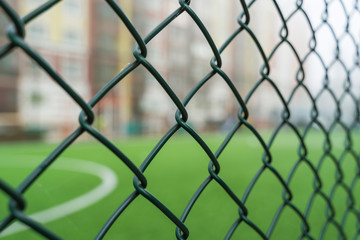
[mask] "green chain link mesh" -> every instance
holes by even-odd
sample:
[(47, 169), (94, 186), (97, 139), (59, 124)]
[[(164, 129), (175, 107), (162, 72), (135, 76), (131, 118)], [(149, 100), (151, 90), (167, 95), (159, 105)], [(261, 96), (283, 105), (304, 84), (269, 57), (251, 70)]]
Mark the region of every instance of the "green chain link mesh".
[[(79, 119), (79, 127), (71, 134), (15, 189), (0, 178), (0, 189), (11, 199), (9, 205), (11, 212), (0, 224), (0, 231), (6, 229), (13, 221), (18, 220), (43, 236), (52, 239), (61, 239), (58, 235), (24, 214), (25, 202), (23, 195), (57, 158), (83, 133), (87, 132), (117, 156), (134, 174), (134, 191), (114, 212), (95, 238), (102, 239), (116, 220), (135, 199), (141, 197), (146, 199), (155, 206), (175, 224), (177, 239), (187, 239), (189, 235), (186, 219), (202, 193), (211, 182), (216, 182), (238, 206), (238, 217), (224, 238), (229, 240), (240, 225), (247, 225), (263, 239), (270, 239), (281, 214), (285, 208), (290, 209), (299, 217), (302, 234), (298, 239), (322, 239), (330, 224), (338, 230), (338, 239), (357, 239), (360, 235), (360, 209), (357, 208), (360, 197), (354, 194), (354, 188), (360, 177), (360, 146), (355, 146), (352, 132), (360, 126), (360, 97), (354, 89), (356, 80), (354, 72), (360, 67), (358, 37), (349, 29), (360, 13), (358, 0), (319, 0), (324, 6), (321, 20), (315, 25), (303, 7), (304, 0), (294, 1), (292, 10), (284, 12), (277, 0), (270, 1), (281, 20), (280, 40), (267, 56), (257, 36), (249, 25), (251, 21), (251, 13), (257, 0), (248, 1), (242, 0), (236, 2), (239, 6), (238, 28), (230, 35), (219, 49), (215, 45), (213, 40), (207, 29), (191, 6), (190, 0), (179, 0), (179, 7), (143, 38), (139, 33), (120, 6), (115, 1), (105, 0), (126, 27), (138, 45), (132, 50), (136, 60), (123, 69), (116, 77), (112, 79), (87, 103), (57, 74), (52, 66), (24, 41), (26, 25), (53, 7), (60, 0), (49, 0), (27, 15), (22, 17), (4, 1), (0, 0), (0, 6), (12, 24), (7, 31), (9, 42), (0, 48), (0, 58), (12, 53), (16, 49), (20, 49), (37, 63), (82, 109)], [(116, 85), (139, 66), (143, 66), (155, 78), (177, 107), (175, 118), (177, 123), (170, 128), (138, 168), (125, 154), (100, 132), (92, 126), (95, 118), (93, 108)], [(147, 44), (166, 28), (174, 19), (183, 14), (187, 14), (201, 31), (213, 53), (213, 57), (210, 63), (212, 70), (198, 82), (182, 101), (147, 59)], [(144, 173), (154, 158), (172, 136), (181, 129), (185, 130), (197, 143), (209, 157), (208, 176), (194, 194), (181, 216), (177, 216), (151, 193), (147, 189), (147, 180)], [(188, 114), (186, 107), (199, 90), (216, 75), (221, 77), (233, 94), (238, 104), (237, 120), (216, 152), (211, 151), (208, 145), (188, 123)], [(263, 147), (262, 165), (251, 181), (242, 197), (236, 195), (223, 179), (219, 176), (220, 166), (219, 157), (240, 127), (248, 129)], [(243, 38), (244, 34), (251, 38), (262, 58), (263, 64), (260, 70), (259, 78), (246, 95), (241, 96), (232, 80), (222, 69), (222, 53), (235, 38)], [(249, 211), (246, 203), (256, 184), (266, 170), (276, 177), (283, 187), (282, 202), (273, 218), (269, 228), (265, 231), (249, 218)], [(265, 140), (256, 128), (248, 121), (251, 113), (247, 106), (254, 94), (264, 83), (269, 84), (281, 101), (283, 110), (281, 120), (273, 130), (269, 142)], [(282, 128), (289, 128), (298, 137), (298, 158), (285, 179), (276, 167), (272, 165), (272, 146)], [(270, 75), (272, 59), (282, 45), (287, 45), (297, 59), (298, 67), (296, 77), (287, 79), (294, 82), (291, 93), (287, 98)], [(299, 166), (304, 164), (312, 171), (313, 189), (304, 212), (292, 201), (293, 195), (290, 186), (294, 175)], [(304, 19), (311, 34), (305, 54), (300, 54), (289, 39), (288, 23), (298, 15)], [(290, 120), (293, 97), (299, 91), (303, 91), (311, 102), (312, 110), (308, 113), (311, 117), (302, 130)], [(327, 204), (326, 218), (319, 236), (311, 236), (308, 218), (316, 196), (322, 198)], [(306, 81), (305, 65), (311, 57), (316, 58), (321, 64), (323, 73), (322, 86), (316, 94), (312, 93)], [(314, 127), (320, 130), (324, 137), (322, 154), (316, 165), (309, 159), (306, 139), (310, 137), (309, 131)], [(326, 59), (318, 51), (318, 34), (324, 28), (332, 33), (333, 39), (326, 39), (335, 43), (334, 53), (330, 59)], [(324, 192), (320, 172), (325, 161), (331, 161), (336, 169), (335, 180), (329, 195)], [(323, 122), (320, 117), (321, 106), (319, 102), (324, 93), (331, 96), (331, 104), (335, 105), (334, 116), (329, 124)], [(329, 18), (328, 9), (334, 4), (340, 6), (337, 10), (346, 16), (346, 24), (341, 33), (337, 33)], [(329, 74), (339, 64), (346, 76), (340, 95), (331, 86)], [(335, 217), (334, 194), (340, 188), (347, 193), (346, 208), (338, 222)], [(333, 151), (332, 135), (337, 127), (341, 127), (346, 139), (341, 155), (337, 156)], [(347, 173), (343, 171), (342, 164), (348, 154), (356, 163), (356, 174), (348, 185), (343, 178)], [(341, 44), (349, 37), (355, 50), (351, 64), (341, 55)], [(342, 117), (347, 98), (351, 99), (356, 111), (349, 125)], [(350, 215), (355, 216), (357, 223), (355, 236), (348, 236), (343, 227)], [(345, 1), (351, 2), (351, 9), (344, 4)]]

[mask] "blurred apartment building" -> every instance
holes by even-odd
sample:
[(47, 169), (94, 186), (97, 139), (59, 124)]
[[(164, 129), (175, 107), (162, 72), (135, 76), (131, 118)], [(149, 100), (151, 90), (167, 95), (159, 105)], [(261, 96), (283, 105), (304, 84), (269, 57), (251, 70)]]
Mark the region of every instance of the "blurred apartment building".
[[(60, 138), (73, 131), (80, 108), (74, 102), (40, 67), (21, 50), (17, 49), (9, 54), (5, 59), (1, 59), (0, 66), (11, 65), (13, 82), (12, 91), (6, 91), (9, 99), (0, 105), (5, 109), (1, 109), (0, 120), (5, 139), (19, 139), (46, 134), (46, 138)], [(25, 42), (44, 58), (65, 80), (71, 86), (85, 99), (89, 99), (91, 92), (91, 86), (89, 80), (89, 22), (89, 4), (85, 1), (65, 1), (33, 21), (26, 25), (26, 31)], [(12, 1), (13, 6), (20, 16), (24, 16), (44, 2), (40, 0), (29, 0), (27, 1)], [(8, 25), (6, 18), (2, 17), (2, 24)], [(1, 86), (5, 78), (1, 77)], [(4, 38), (4, 27), (2, 33)], [(1, 71), (2, 76), (5, 71)]]
[[(7, 134), (7, 131), (3, 131), (6, 129), (16, 129), (19, 124), (18, 115), (17, 117), (18, 101), (17, 97), (18, 95), (18, 88), (17, 90), (18, 82), (18, 74), (19, 70), (17, 66), (17, 56), (13, 54), (9, 54), (0, 61), (0, 103), (0, 127), (1, 125), (0, 131), (1, 135)], [(7, 20), (4, 14), (0, 14), (0, 28), (3, 30), (6, 29), (6, 22)], [(2, 30), (0, 34), (0, 45), (6, 44), (6, 37)]]
[[(184, 12), (173, 21), (162, 31), (155, 36), (147, 45), (149, 53), (147, 59), (158, 71), (177, 95), (182, 102), (193, 88), (212, 70), (210, 60), (214, 55), (208, 43), (200, 29), (188, 13)], [(218, 129), (220, 125), (226, 121), (234, 107), (233, 95), (229, 94), (228, 88), (222, 79), (217, 76), (208, 81), (192, 99), (186, 107), (189, 117), (188, 123), (197, 129), (206, 131)], [(154, 77), (146, 71), (142, 71), (145, 80), (143, 96), (140, 102), (142, 113), (142, 128), (145, 133), (157, 133), (166, 131), (175, 121), (176, 106), (156, 81)], [(191, 2), (191, 7), (205, 25), (218, 49), (236, 27), (236, 16), (241, 9), (234, 9), (232, 3), (213, 0), (206, 2), (206, 8), (203, 2), (195, 1)], [(168, 1), (158, 0), (152, 1), (138, 0), (134, 6), (134, 22), (144, 36), (148, 34), (173, 12), (179, 7), (179, 3), (175, 1)], [(237, 66), (234, 58), (236, 54), (235, 44), (222, 54), (223, 58), (232, 59), (221, 67), (233, 79)]]
[[(148, 59), (164, 77), (177, 95), (183, 100), (193, 87), (212, 71), (210, 60), (214, 55), (209, 44), (198, 26), (188, 13), (184, 12), (172, 22), (148, 44), (149, 55)], [(188, 122), (198, 130), (212, 131), (229, 127), (235, 121), (239, 104), (225, 81), (219, 74), (215, 74), (196, 94), (186, 108), (189, 114)], [(258, 80), (262, 78), (260, 70), (264, 65), (261, 55), (249, 33), (244, 29), (226, 48), (221, 54), (222, 62), (222, 70), (231, 80), (236, 87), (244, 100)], [(191, 7), (204, 24), (217, 47), (219, 49), (239, 27), (238, 19), (243, 10), (240, 3), (216, 0), (210, 0), (205, 3), (200, 1), (191, 1)], [(170, 127), (165, 124), (174, 122), (176, 108), (170, 99), (158, 85), (153, 77), (145, 72), (144, 76), (146, 80), (142, 103), (144, 132), (161, 132)], [(266, 3), (254, 3), (250, 10), (250, 29), (256, 36), (267, 57), (281, 40), (279, 35), (282, 25), (272, 2)], [(281, 120), (282, 112), (284, 108), (272, 86), (265, 81), (251, 98), (247, 106), (250, 112), (250, 121), (257, 126), (265, 127), (272, 126)], [(168, 1), (158, 0), (152, 1), (140, 0), (134, 9), (135, 15), (134, 22), (143, 27), (143, 33), (148, 34), (163, 20), (173, 12), (180, 4), (176, 1)], [(271, 60), (272, 78), (284, 94), (284, 98), (288, 99), (291, 91), (297, 85), (296, 72), (299, 66), (291, 51), (288, 49), (278, 54)], [(300, 92), (293, 101), (292, 110), (295, 114), (294, 121), (305, 122), (304, 112), (310, 113), (310, 109), (302, 99), (304, 93)], [(291, 39), (298, 43), (307, 43), (301, 32)]]
[[(303, 13), (299, 11), (287, 22), (289, 43), (282, 41), (281, 33), (284, 26), (274, 3), (270, 2), (255, 2), (250, 9), (250, 22), (249, 26), (267, 57), (271, 57), (269, 61), (271, 71), (269, 76), (279, 90), (291, 113), (290, 121), (298, 126), (304, 126), (310, 122), (313, 103), (303, 87), (298, 87), (302, 74), (298, 72), (301, 66), (300, 61), (311, 51), (309, 47), (313, 34)], [(184, 12), (159, 33), (147, 44), (148, 52), (147, 60), (155, 67), (181, 100), (211, 71), (210, 60), (214, 56), (203, 34), (188, 13)], [(234, 122), (239, 104), (225, 82), (219, 75), (215, 75), (196, 94), (186, 107), (189, 114), (188, 123), (198, 130), (212, 131), (228, 127), (228, 123)], [(221, 55), (223, 63), (221, 68), (232, 81), (244, 100), (262, 76), (261, 70), (265, 63), (253, 39), (247, 31), (243, 30)], [(145, 70), (136, 72), (135, 78), (145, 80), (136, 85), (140, 98), (134, 103), (140, 111), (135, 115), (143, 133), (154, 133), (165, 132), (174, 123), (176, 107), (151, 74)], [(301, 65), (306, 73), (303, 80), (307, 88), (314, 97), (318, 95), (327, 75), (338, 100), (344, 91), (344, 86), (347, 76), (340, 63), (327, 73), (315, 55), (319, 54), (329, 65), (336, 52), (335, 39), (329, 45), (330, 31), (322, 30), (315, 33), (318, 43), (317, 51)], [(240, 3), (217, 0), (203, 1), (192, 1), (190, 6), (204, 24), (219, 49), (239, 26), (237, 21), (243, 10)], [(250, 122), (259, 127), (271, 127), (283, 120), (284, 105), (274, 87), (266, 79), (250, 98), (247, 106), (250, 113)], [(179, 7), (178, 1), (153, 0), (154, 1), (138, 0), (133, 2), (133, 21), (143, 38)], [(327, 128), (336, 116), (336, 104), (327, 93), (317, 99), (316, 105), (319, 110), (319, 119)], [(313, 2), (307, 1), (303, 7), (315, 25), (321, 23), (321, 15), (325, 10), (325, 5), (315, 6)], [(340, 42), (343, 61), (349, 62), (348, 69), (354, 64), (352, 60), (356, 51), (343, 38)], [(331, 5), (332, 26), (339, 31), (339, 39), (346, 23), (346, 17), (336, 14), (336, 5)], [(354, 119), (355, 107), (349, 97), (342, 102), (347, 111), (343, 112), (343, 121), (350, 123)], [(279, 1), (279, 5), (286, 19), (297, 8), (296, 1)], [(351, 25), (353, 32), (357, 32), (356, 25)]]
[[(63, 0), (50, 10), (27, 25), (25, 41), (44, 57), (66, 81), (71, 86), (88, 102), (104, 85), (130, 63), (134, 61), (133, 50), (136, 43), (125, 26), (104, 0)], [(52, 79), (19, 49), (0, 60), (0, 127), (3, 136), (16, 138), (44, 133), (47, 139), (57, 139), (65, 137), (78, 126), (78, 117), (80, 109)], [(100, 101), (94, 109), (97, 116), (94, 126), (109, 137), (119, 137), (134, 134), (151, 134), (162, 133), (175, 123), (176, 106), (157, 81), (143, 66), (139, 67), (125, 78)], [(210, 60), (214, 55), (204, 36), (189, 14), (184, 12), (153, 38), (147, 45), (148, 54), (146, 59), (161, 75), (182, 101), (196, 84), (200, 82), (211, 70)], [(226, 83), (219, 75), (214, 75), (186, 106), (189, 116), (188, 122), (198, 130), (212, 131), (221, 128), (234, 121), (239, 106)], [(264, 63), (250, 35), (244, 30), (221, 54), (223, 62), (222, 69), (233, 82), (244, 99), (261, 75), (260, 70)], [(192, 1), (191, 6), (207, 28), (218, 49), (238, 27), (237, 19), (242, 11), (241, 5), (229, 1), (209, 0), (204, 8), (204, 2)], [(117, 1), (143, 38), (156, 28), (163, 20), (179, 7), (178, 1), (153, 0)], [(250, 26), (263, 48), (267, 56), (280, 40), (281, 23), (274, 12), (274, 6), (255, 3), (250, 10), (251, 18)], [(248, 104), (251, 122), (260, 126), (270, 126), (280, 120), (283, 107), (272, 87), (265, 83), (256, 92)], [(291, 91), (296, 85), (296, 72), (299, 66), (289, 49), (286, 45), (271, 61), (272, 78), (287, 99)], [(299, 92), (291, 106), (295, 122), (307, 121), (310, 115), (311, 106), (308, 101), (304, 101), (304, 92)], [(15, 8), (22, 17), (44, 2), (44, 0), (12, 1)], [(308, 35), (295, 32), (289, 32), (297, 49), (307, 47)], [(3, 44), (7, 41), (5, 31), (8, 20), (1, 14), (0, 22), (1, 30), (0, 40)], [(315, 79), (310, 82), (319, 82), (323, 79)], [(9, 136), (7, 129), (13, 130)]]
[[(102, 1), (69, 0), (60, 2), (48, 11), (26, 25), (26, 43), (38, 52), (65, 80), (77, 93), (87, 101), (109, 80), (115, 76), (120, 67), (119, 51), (123, 48), (122, 44), (128, 44), (127, 48), (131, 49), (130, 42), (119, 42), (119, 26), (115, 17), (111, 18), (110, 14), (115, 15), (110, 10), (109, 6)], [(58, 139), (66, 136), (78, 126), (78, 116), (81, 110), (72, 99), (32, 60), (20, 50), (15, 50), (0, 62), (1, 69), (0, 73), (1, 77), (0, 86), (2, 101), (0, 109), (0, 122), (3, 138), (11, 140), (38, 136), (45, 134), (46, 139)], [(118, 93), (111, 92), (99, 105), (95, 110), (100, 116), (111, 111), (106, 118), (106, 124), (111, 125), (117, 120), (119, 113), (117, 109), (119, 105)], [(12, 4), (21, 17), (25, 15), (47, 1), (39, 0), (27, 0), (25, 1), (13, 1)], [(5, 16), (1, 15), (2, 32), (1, 30), (1, 43), (7, 43), (5, 29), (8, 23)], [(103, 129), (104, 121), (95, 123)], [(122, 62), (128, 62), (128, 60), (121, 59)], [(98, 119), (105, 119), (103, 116)]]
[[(39, 17), (27, 24), (25, 41), (55, 68), (54, 69), (87, 101), (123, 68), (134, 59), (132, 53), (135, 42), (117, 16), (104, 1), (64, 0)], [(0, 123), (5, 132), (10, 129), (13, 138), (21, 138), (32, 133), (45, 134), (47, 138), (57, 139), (65, 137), (78, 125), (77, 120), (80, 109), (74, 102), (38, 65), (20, 50), (16, 50), (1, 60), (1, 87), (3, 102), (1, 106)], [(169, 127), (174, 122), (175, 106), (157, 82), (142, 66), (109, 93), (94, 109), (98, 117), (94, 125), (107, 135), (118, 136), (136, 133), (158, 133)], [(149, 54), (147, 59), (154, 66), (182, 100), (188, 93), (211, 69), (209, 60), (213, 55), (202, 34), (187, 14), (183, 15), (147, 44)], [(151, 1), (138, 0), (136, 1), (119, 1), (121, 7), (137, 28), (143, 38), (149, 33), (174, 10), (179, 6), (177, 2), (155, 0)], [(191, 121), (201, 128), (208, 121), (222, 122), (224, 110), (230, 106), (225, 102), (227, 98), (216, 85), (222, 82), (217, 80), (210, 84), (215, 92), (203, 91), (197, 94), (196, 98), (188, 107), (189, 112), (193, 112)], [(213, 4), (210, 12), (198, 5), (197, 13), (213, 28), (212, 36), (219, 43), (222, 32), (215, 32), (225, 28), (232, 15), (227, 14), (230, 4), (222, 4), (220, 9)], [(13, 6), (22, 17), (46, 1), (40, 0), (13, 1)], [(214, 26), (220, 22), (212, 18), (213, 13), (221, 11), (224, 18), (220, 26)], [(2, 20), (4, 28), (8, 24), (3, 15)], [(7, 42), (3, 29), (2, 41)], [(233, 66), (225, 67), (231, 70)]]

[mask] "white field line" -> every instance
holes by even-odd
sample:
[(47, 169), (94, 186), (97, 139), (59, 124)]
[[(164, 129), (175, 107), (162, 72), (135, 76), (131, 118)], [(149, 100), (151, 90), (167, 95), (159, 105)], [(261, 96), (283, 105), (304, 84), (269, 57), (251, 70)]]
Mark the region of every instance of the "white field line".
[[(99, 201), (112, 192), (116, 188), (118, 181), (117, 176), (114, 171), (107, 167), (98, 163), (77, 159), (61, 158), (61, 162), (57, 162), (52, 169), (56, 169), (89, 174), (97, 177), (101, 179), (101, 183), (94, 189), (80, 196), (68, 201), (55, 206), (30, 215), (28, 216), (31, 218), (42, 224), (56, 220), (70, 214), (77, 212)], [(29, 229), (25, 224), (15, 222), (0, 234), (0, 238), (12, 234)], [(22, 164), (11, 162), (4, 163), (0, 163), (1, 166), (14, 167), (16, 168), (33, 167), (37, 165)], [(20, 156), (19, 158), (29, 158)], [(43, 157), (39, 157), (38, 159), (43, 159)]]

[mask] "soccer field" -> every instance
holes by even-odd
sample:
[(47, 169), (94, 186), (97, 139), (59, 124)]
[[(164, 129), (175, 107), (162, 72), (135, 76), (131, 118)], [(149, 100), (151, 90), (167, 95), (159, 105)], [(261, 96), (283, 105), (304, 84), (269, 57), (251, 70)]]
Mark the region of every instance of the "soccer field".
[[(133, 182), (133, 173), (107, 149), (97, 142), (80, 142), (73, 145), (42, 175), (24, 195), (27, 203), (26, 214), (32, 215), (64, 205), (49, 221), (44, 225), (65, 239), (93, 239), (107, 220), (119, 205), (134, 191)], [(148, 190), (171, 210), (179, 218), (189, 201), (200, 185), (209, 175), (208, 168), (209, 158), (193, 139), (189, 135), (179, 133), (170, 140), (155, 158), (144, 174), (148, 180)], [(237, 206), (220, 186), (213, 180), (204, 191), (192, 209), (185, 223), (190, 232), (189, 239), (224, 239), (228, 231), (239, 215)], [(240, 131), (231, 141), (219, 158), (221, 170), (219, 175), (237, 195), (241, 199), (254, 176), (263, 165), (262, 159), (263, 151), (256, 138), (248, 132)], [(139, 195), (118, 219), (104, 239), (175, 239), (175, 225), (160, 211), (143, 197)], [(38, 143), (20, 143), (18, 144), (3, 144), (0, 148), (0, 177), (16, 188), (25, 178), (57, 145)], [(273, 173), (266, 169), (258, 180), (245, 203), (249, 213), (248, 218), (266, 233), (276, 212), (283, 201), (283, 187)], [(299, 157), (298, 152), (299, 141), (295, 135), (288, 131), (281, 131), (270, 149), (273, 157), (272, 165), (285, 180)], [(308, 165), (303, 162), (298, 166), (289, 185), (293, 195), (292, 203), (303, 213), (314, 189), (314, 174)], [(160, 138), (134, 138), (115, 142), (117, 146), (138, 166), (142, 163)], [(301, 219), (288, 205), (281, 214), (272, 234), (272, 239), (297, 239), (301, 234)], [(316, 194), (308, 219), (310, 226), (310, 235), (318, 238), (326, 221), (326, 201)], [(316, 167), (324, 153), (323, 146), (325, 138), (320, 132), (314, 130), (304, 139), (308, 149), (307, 159)], [(319, 172), (322, 182), (322, 191), (329, 196), (336, 181), (336, 165), (328, 155), (324, 160)], [(346, 211), (348, 195), (342, 186), (338, 185), (334, 191), (332, 201), (336, 212), (334, 219), (340, 224)], [(350, 186), (359, 169), (353, 156), (348, 153), (339, 161), (344, 175), (342, 181), (346, 186)], [(6, 230), (0, 239), (44, 239), (33, 231), (22, 229), (18, 226)], [(338, 159), (343, 154), (344, 134), (337, 132), (330, 135), (333, 145), (330, 153)], [(233, 239), (260, 239), (259, 234), (242, 222), (234, 234)], [(351, 240), (355, 235), (357, 220), (355, 214), (349, 213), (344, 224), (345, 233)], [(221, 135), (206, 135), (202, 137), (214, 153), (225, 137)], [(0, 215), (2, 220), (8, 213), (8, 198), (0, 192)], [(324, 239), (337, 239), (338, 232), (331, 222), (326, 228)], [(355, 208), (359, 209), (360, 183), (354, 184)], [(354, 147), (357, 151), (359, 162), (360, 133), (353, 133)], [(265, 134), (263, 139), (267, 142), (271, 134)]]

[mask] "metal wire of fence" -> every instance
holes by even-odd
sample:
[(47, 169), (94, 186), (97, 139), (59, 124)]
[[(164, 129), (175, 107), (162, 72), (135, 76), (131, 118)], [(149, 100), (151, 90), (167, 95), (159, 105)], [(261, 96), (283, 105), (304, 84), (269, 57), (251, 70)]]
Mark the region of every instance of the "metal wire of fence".
[[(351, 1), (351, 10), (343, 3), (348, 0), (329, 0), (322, 1), (325, 7), (320, 23), (316, 25), (312, 23), (306, 10), (302, 7), (304, 0), (294, 1), (293, 8), (286, 16), (276, 0), (271, 1), (281, 22), (280, 40), (267, 56), (257, 36), (249, 26), (251, 19), (250, 10), (258, 0), (247, 1), (243, 0), (238, 1), (239, 7), (238, 28), (226, 40), (221, 47), (217, 48), (210, 33), (192, 8), (190, 0), (179, 0), (179, 7), (150, 32), (147, 36), (142, 37), (119, 5), (114, 0), (105, 0), (128, 30), (136, 43), (133, 54), (136, 60), (124, 68), (116, 77), (112, 79), (88, 102), (79, 96), (42, 56), (29, 46), (24, 39), (27, 24), (53, 7), (61, 0), (50, 0), (22, 18), (5, 0), (0, 0), (0, 6), (11, 23), (7, 31), (9, 42), (0, 48), (0, 58), (13, 53), (15, 49), (20, 49), (31, 58), (81, 107), (82, 111), (79, 116), (79, 127), (73, 132), (15, 189), (0, 178), (0, 190), (11, 199), (9, 203), (10, 213), (0, 224), (0, 232), (16, 220), (21, 222), (48, 239), (60, 239), (60, 236), (29, 217), (24, 212), (26, 205), (23, 195), (72, 143), (86, 132), (101, 143), (134, 173), (134, 190), (114, 212), (99, 232), (95, 239), (102, 239), (128, 206), (137, 198), (142, 197), (155, 206), (169, 219), (175, 224), (177, 239), (187, 239), (190, 233), (186, 224), (186, 220), (193, 207), (210, 182), (216, 182), (226, 193), (238, 207), (238, 216), (224, 238), (229, 240), (240, 225), (247, 225), (263, 239), (270, 239), (281, 214), (287, 208), (297, 215), (301, 222), (300, 228), (302, 233), (299, 239), (322, 239), (330, 225), (337, 229), (339, 239), (358, 239), (360, 235), (360, 211), (358, 205), (360, 198), (354, 194), (354, 188), (360, 178), (360, 148), (354, 145), (352, 133), (360, 125), (360, 100), (353, 88), (355, 80), (353, 74), (360, 66), (357, 36), (349, 30), (354, 16), (360, 13), (358, 0)], [(177, 107), (175, 116), (176, 124), (170, 128), (139, 167), (116, 146), (92, 125), (95, 118), (93, 109), (104, 96), (122, 80), (139, 66), (143, 66), (153, 76)], [(167, 82), (147, 59), (147, 45), (173, 21), (181, 14), (187, 14), (201, 31), (213, 53), (210, 63), (212, 70), (202, 78), (183, 100), (179, 99)], [(147, 190), (148, 181), (144, 173), (158, 153), (179, 129), (184, 130), (192, 137), (208, 156), (209, 161), (208, 170), (209, 174), (188, 203), (181, 216), (175, 214), (151, 192)], [(187, 122), (189, 116), (186, 107), (201, 88), (215, 76), (220, 76), (231, 91), (238, 104), (237, 120), (218, 149), (214, 153), (201, 136)], [(221, 163), (217, 160), (237, 131), (243, 128), (248, 129), (259, 142), (263, 150), (262, 166), (254, 176), (243, 196), (237, 196), (219, 174), (221, 170)], [(241, 96), (233, 81), (222, 69), (222, 52), (236, 39), (246, 35), (250, 36), (262, 58), (263, 65), (260, 71), (260, 77), (246, 96)], [(250, 218), (246, 203), (256, 184), (265, 171), (270, 172), (279, 181), (283, 188), (282, 201), (268, 229), (262, 229)], [(283, 110), (280, 123), (274, 128), (270, 140), (266, 141), (259, 132), (248, 120), (251, 115), (247, 105), (257, 89), (265, 83), (269, 84), (281, 101)], [(271, 62), (280, 47), (285, 45), (289, 46), (297, 60), (298, 66), (296, 78), (288, 80), (296, 82), (288, 98), (284, 95), (270, 75)], [(290, 128), (298, 140), (298, 158), (285, 179), (276, 168), (272, 164), (273, 156), (271, 148), (280, 131), (285, 127)], [(304, 164), (310, 169), (313, 175), (313, 188), (311, 196), (307, 201), (306, 210), (302, 211), (292, 200), (293, 194), (289, 186), (297, 169)], [(312, 35), (305, 55), (301, 57), (289, 38), (288, 23), (299, 14), (305, 20)], [(290, 120), (291, 112), (290, 108), (294, 95), (300, 90), (305, 92), (312, 105), (311, 118), (302, 130)], [(306, 73), (303, 67), (312, 56), (320, 60), (324, 72), (322, 88), (315, 94), (311, 93), (305, 80)], [(308, 217), (316, 197), (322, 198), (327, 204), (326, 218), (319, 236), (311, 236)], [(309, 160), (306, 141), (312, 128), (318, 128), (324, 137), (323, 150), (317, 165)], [(317, 33), (325, 28), (331, 31), (335, 45), (335, 51), (330, 60), (325, 60), (318, 50)], [(319, 100), (324, 93), (330, 95), (335, 108), (334, 117), (327, 127), (319, 117), (320, 108)], [(328, 8), (335, 3), (340, 4), (340, 11), (346, 15), (346, 25), (341, 33), (337, 34), (329, 19)], [(336, 169), (335, 181), (329, 195), (323, 191), (323, 184), (320, 173), (325, 161), (331, 161)], [(336, 94), (330, 83), (329, 73), (339, 63), (346, 74), (340, 96)], [(346, 209), (338, 222), (335, 217), (334, 195), (338, 188), (344, 189), (347, 196)], [(345, 144), (339, 157), (334, 154), (331, 136), (337, 127), (341, 128), (346, 138)], [(348, 185), (344, 180), (343, 161), (348, 154), (356, 163), (356, 174)], [(351, 66), (342, 58), (340, 45), (345, 38), (350, 38), (355, 50)], [(355, 114), (349, 124), (343, 121), (344, 102), (348, 97), (355, 107)], [(355, 216), (357, 223), (355, 236), (348, 236), (343, 227), (350, 215)]]

